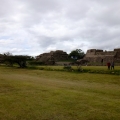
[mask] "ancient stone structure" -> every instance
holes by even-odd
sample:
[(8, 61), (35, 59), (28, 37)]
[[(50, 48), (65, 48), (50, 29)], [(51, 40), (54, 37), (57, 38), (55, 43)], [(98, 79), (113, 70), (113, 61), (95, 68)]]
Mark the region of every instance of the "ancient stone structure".
[(36, 58), (37, 61), (45, 62), (45, 64), (52, 64), (56, 62), (57, 61), (63, 61), (68, 59), (68, 54), (65, 52), (61, 50), (55, 50), (57, 51), (52, 51), (49, 53), (45, 53), (41, 54), (38, 56)]
[(97, 65), (102, 65), (100, 64), (105, 65), (106, 65), (107, 61), (108, 62), (114, 61), (115, 63), (120, 65), (120, 48), (116, 49), (113, 50), (115, 51), (105, 51), (97, 49), (91, 49), (87, 50), (87, 52), (84, 58), (84, 59), (88, 60), (91, 65), (94, 65), (92, 64)]

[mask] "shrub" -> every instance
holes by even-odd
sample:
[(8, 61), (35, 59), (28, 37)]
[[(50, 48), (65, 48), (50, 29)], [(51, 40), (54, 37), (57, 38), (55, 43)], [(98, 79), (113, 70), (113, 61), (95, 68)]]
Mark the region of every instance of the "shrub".
[(29, 64), (32, 65), (44, 65), (44, 62), (38, 61), (29, 61)]

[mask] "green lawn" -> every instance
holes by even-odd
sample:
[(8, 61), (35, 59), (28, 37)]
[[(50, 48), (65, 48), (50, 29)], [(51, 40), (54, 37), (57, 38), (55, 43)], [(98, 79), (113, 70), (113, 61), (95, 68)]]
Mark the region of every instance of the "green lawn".
[[(83, 73), (79, 73), (60, 71), (52, 71), (36, 70), (22, 69), (14, 68), (0, 67), (0, 120), (120, 120), (120, 76), (118, 75), (99, 74)], [(94, 67), (90, 67), (90, 69), (97, 69)], [(115, 68), (118, 69), (120, 68)]]
[[(80, 66), (84, 69), (97, 70), (108, 70), (107, 66)], [(38, 66), (38, 68), (41, 68), (42, 67), (46, 69), (50, 68), (53, 69), (63, 69), (64, 66)], [(120, 66), (115, 66), (115, 69), (113, 70), (120, 70)], [(77, 66), (70, 66), (74, 69), (77, 69)]]

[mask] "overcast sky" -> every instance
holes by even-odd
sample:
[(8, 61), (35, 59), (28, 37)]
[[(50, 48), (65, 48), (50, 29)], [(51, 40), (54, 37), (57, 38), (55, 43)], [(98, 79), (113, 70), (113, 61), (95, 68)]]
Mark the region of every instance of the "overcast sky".
[(86, 53), (87, 49), (95, 48), (94, 49), (112, 50), (115, 48), (120, 48), (120, 0), (0, 0), (0, 53), (11, 52), (12, 54), (31, 55), (35, 56), (40, 54), (44, 52), (49, 52), (52, 50), (64, 50), (69, 54), (71, 50), (78, 49), (82, 49)]

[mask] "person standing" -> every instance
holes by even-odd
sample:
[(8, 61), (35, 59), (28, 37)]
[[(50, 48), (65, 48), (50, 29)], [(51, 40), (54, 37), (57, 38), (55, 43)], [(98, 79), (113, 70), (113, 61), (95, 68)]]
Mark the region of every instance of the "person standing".
[(103, 65), (103, 59), (101, 59), (101, 65)]
[(111, 64), (111, 70), (114, 69), (114, 61), (112, 61)]
[(110, 70), (110, 66), (111, 66), (110, 62), (107, 63), (108, 69), (109, 70)]

